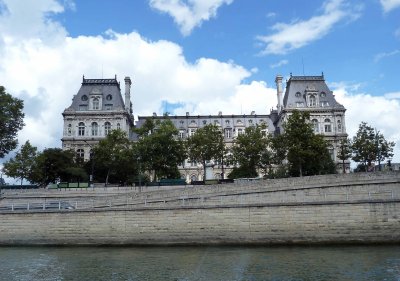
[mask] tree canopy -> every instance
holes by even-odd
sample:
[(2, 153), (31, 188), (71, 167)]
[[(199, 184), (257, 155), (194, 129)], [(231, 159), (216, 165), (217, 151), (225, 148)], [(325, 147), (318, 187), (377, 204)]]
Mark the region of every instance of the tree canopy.
[(309, 121), (310, 116), (308, 112), (294, 110), (284, 125), (284, 132), (282, 136), (285, 140), (285, 142), (281, 144), (286, 147), (287, 160), (289, 164), (289, 174), (292, 176), (297, 176), (335, 173), (335, 166), (328, 149), (328, 145), (323, 136), (314, 133), (312, 125)]
[(34, 166), (36, 160), (37, 152), (37, 148), (32, 146), (29, 141), (27, 141), (16, 154), (14, 158), (12, 158), (4, 164), (4, 171), (7, 176), (14, 178), (19, 178), (22, 185), (24, 179), (30, 180), (32, 175), (32, 170)]
[(162, 121), (158, 120), (155, 121), (149, 117), (141, 128), (135, 130), (139, 137), (139, 141), (137, 143), (137, 157), (141, 163), (142, 167), (146, 170), (153, 173), (153, 180), (165, 178), (181, 178), (178, 167), (184, 160), (186, 156), (184, 144), (182, 140), (178, 139), (178, 132), (171, 120), (167, 119)]
[(187, 149), (189, 160), (199, 162), (203, 164), (203, 174), (205, 180), (206, 170), (206, 162), (213, 160), (219, 162), (223, 161), (225, 151), (224, 150), (225, 148), (222, 134), (218, 126), (212, 124), (208, 124), (203, 127), (196, 130), (194, 134), (188, 138), (187, 143)]
[(386, 140), (383, 135), (365, 122), (363, 122), (359, 125), (359, 129), (353, 139), (351, 148), (353, 153), (352, 160), (356, 162), (361, 164), (362, 167), (364, 167), (365, 171), (372, 168), (372, 163), (377, 162), (379, 164), (386, 159), (391, 159), (393, 156), (393, 150), (395, 143)]
[(244, 177), (254, 177), (258, 176), (258, 170), (262, 169), (265, 173), (272, 163), (272, 153), (268, 147), (270, 142), (268, 137), (263, 133), (267, 126), (257, 126), (259, 125), (246, 128), (243, 134), (238, 135), (232, 148), (233, 161), (239, 164), (239, 167), (235, 167), (229, 177), (231, 178)]
[(17, 98), (13, 98), (10, 94), (6, 93), (4, 87), (0, 85), (0, 158), (2, 158), (9, 152), (17, 147), (18, 143), (17, 139), (17, 135), (18, 131), (22, 129), (24, 125), (23, 118), (24, 118), (23, 107), (23, 101)]

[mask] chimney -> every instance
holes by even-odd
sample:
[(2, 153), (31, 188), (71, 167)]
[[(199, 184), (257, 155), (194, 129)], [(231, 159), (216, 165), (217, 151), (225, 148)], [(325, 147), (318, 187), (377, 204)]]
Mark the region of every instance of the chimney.
[(275, 79), (277, 91), (277, 106), (278, 114), (280, 113), (282, 105), (281, 106), (282, 94), (283, 90), (282, 89), (282, 81), (283, 77), (282, 76), (278, 74)]
[(129, 114), (131, 110), (130, 92), (131, 84), (132, 84), (131, 81), (130, 77), (125, 77), (125, 109)]

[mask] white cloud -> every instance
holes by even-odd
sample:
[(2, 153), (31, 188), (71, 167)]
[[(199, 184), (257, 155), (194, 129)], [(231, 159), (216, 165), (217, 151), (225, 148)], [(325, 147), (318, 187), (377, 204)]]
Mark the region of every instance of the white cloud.
[(390, 12), (390, 11), (399, 7), (400, 7), (400, 0), (380, 0), (380, 2), (383, 8), (384, 12)]
[(272, 30), (277, 31), (274, 34), (265, 36), (258, 36), (257, 39), (266, 45), (264, 51), (263, 49), (262, 54), (285, 54), (292, 50), (300, 48), (310, 43), (323, 37), (330, 32), (333, 27), (340, 22), (347, 20), (356, 20), (360, 15), (361, 6), (351, 6), (343, 0), (328, 0), (323, 5), (322, 9), (323, 11), (321, 15), (315, 16), (307, 20), (296, 20), (289, 24), (285, 23), (276, 23), (272, 28)]
[(332, 88), (337, 100), (347, 108), (346, 115), (346, 126), (347, 132), (352, 139), (358, 129), (359, 124), (363, 121), (376, 128), (385, 136), (385, 138), (396, 143), (393, 162), (400, 162), (400, 133), (398, 125), (398, 114), (400, 111), (400, 100), (396, 100), (394, 96), (372, 96), (372, 95), (360, 92), (358, 85), (353, 85), (346, 83), (338, 83), (330, 85)]
[(400, 99), (400, 91), (398, 92), (394, 92), (386, 93), (384, 96), (385, 98), (390, 99)]
[(150, 0), (150, 6), (155, 9), (168, 14), (173, 17), (175, 22), (179, 27), (182, 34), (186, 36), (190, 34), (194, 28), (200, 26), (204, 20), (206, 21), (216, 16), (218, 8), (224, 4), (230, 5), (234, 0)]
[[(19, 135), (20, 145), (29, 139), (32, 144), (42, 149), (46, 147), (61, 147), (61, 142), (63, 121), (61, 113), (71, 104), (72, 97), (78, 92), (83, 74), (88, 78), (102, 78), (102, 69), (104, 65), (104, 78), (113, 77), (116, 73), (119, 80), (130, 75), (133, 81), (132, 92), (132, 100), (135, 115), (150, 115), (155, 111), (162, 114), (162, 101), (182, 104), (181, 108), (176, 109), (172, 114), (184, 113), (188, 111), (194, 114), (216, 114), (221, 110), (226, 114), (238, 114), (242, 112), (248, 114), (253, 110), (260, 113), (265, 113), (276, 104), (274, 91), (263, 82), (251, 80), (252, 71), (231, 62), (222, 62), (214, 59), (200, 58), (192, 64), (187, 61), (180, 46), (168, 41), (149, 41), (138, 33), (121, 34), (108, 30), (105, 36), (90, 36), (68, 37), (63, 27), (56, 22), (51, 21), (42, 14), (47, 14), (54, 2), (48, 1), (48, 7), (31, 5), (26, 1), (27, 5), (33, 14), (38, 14), (32, 20), (32, 25), (37, 26), (26, 36), (26, 30), (14, 28), (10, 22), (18, 21), (18, 16), (27, 12), (15, 10), (15, 14), (0, 14), (0, 19), (4, 24), (0, 40), (5, 38), (0, 55), (0, 81), (10, 93), (25, 100), (26, 125)], [(57, 27), (51, 29), (51, 35), (59, 38), (55, 41), (48, 40), (41, 30), (47, 30), (48, 26)], [(22, 5), (14, 9), (25, 9)], [(250, 81), (244, 84), (243, 80)]]
[(282, 60), (274, 64), (272, 64), (271, 63), (270, 68), (275, 68), (288, 64), (289, 61), (285, 59), (286, 60)]
[(378, 54), (374, 57), (374, 61), (377, 62), (379, 62), (381, 59), (389, 57), (396, 55), (400, 53), (400, 50), (398, 49), (396, 50), (395, 50), (391, 52), (383, 52)]

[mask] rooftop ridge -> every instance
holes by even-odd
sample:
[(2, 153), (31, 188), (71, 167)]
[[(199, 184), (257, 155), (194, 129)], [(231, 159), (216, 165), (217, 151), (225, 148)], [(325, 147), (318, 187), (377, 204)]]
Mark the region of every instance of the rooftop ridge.
[(320, 76), (292, 76), (291, 75), (290, 80), (295, 81), (304, 81), (308, 80), (317, 81), (323, 81), (325, 80), (323, 75), (318, 75)]

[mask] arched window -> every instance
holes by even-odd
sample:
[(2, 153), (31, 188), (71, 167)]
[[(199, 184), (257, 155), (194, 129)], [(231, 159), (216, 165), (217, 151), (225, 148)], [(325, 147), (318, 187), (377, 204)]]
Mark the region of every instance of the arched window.
[(70, 136), (71, 136), (72, 132), (72, 124), (68, 124), (67, 131), (67, 135)]
[(99, 110), (99, 104), (100, 106), (99, 99), (98, 98), (94, 98), (93, 101), (93, 110)]
[(120, 124), (121, 123), (117, 123), (117, 130), (120, 130), (121, 129)]
[(97, 136), (98, 134), (98, 124), (95, 122), (92, 123), (92, 129), (91, 127), (92, 131), (90, 132), (92, 132), (92, 136)]
[(78, 125), (78, 135), (80, 136), (84, 136), (85, 134), (85, 124), (82, 122), (81, 121)]
[(194, 173), (192, 176), (191, 174), (191, 181), (197, 181), (197, 177)]
[(337, 123), (338, 131), (341, 132), (342, 130), (342, 125), (340, 120), (338, 120)]
[(332, 132), (331, 121), (331, 120), (327, 118), (327, 119), (324, 120), (325, 124), (324, 129), (325, 127), (325, 132)]
[(104, 131), (106, 136), (110, 133), (111, 129), (111, 125), (110, 122), (105, 122), (104, 127)]
[(317, 119), (313, 119), (312, 122), (314, 132), (317, 133), (319, 132), (319, 126), (318, 121)]

